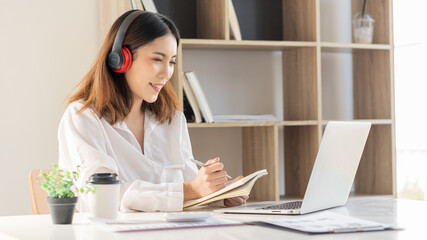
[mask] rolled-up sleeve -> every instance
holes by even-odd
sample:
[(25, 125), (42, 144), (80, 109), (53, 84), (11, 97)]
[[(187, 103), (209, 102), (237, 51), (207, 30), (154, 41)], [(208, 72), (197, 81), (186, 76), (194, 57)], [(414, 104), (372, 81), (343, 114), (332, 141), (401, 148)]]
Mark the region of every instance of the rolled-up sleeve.
[(124, 194), (121, 204), (121, 210), (126, 212), (135, 210), (140, 211), (181, 211), (183, 208), (183, 184), (178, 182), (176, 183), (165, 183), (155, 184), (144, 181), (136, 180), (130, 185)]

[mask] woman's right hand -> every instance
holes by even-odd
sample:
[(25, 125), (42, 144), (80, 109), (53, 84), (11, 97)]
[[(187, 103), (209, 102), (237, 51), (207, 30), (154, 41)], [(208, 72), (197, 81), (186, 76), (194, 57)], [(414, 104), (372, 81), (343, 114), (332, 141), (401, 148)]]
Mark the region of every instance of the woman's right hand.
[(184, 200), (189, 200), (204, 197), (225, 187), (227, 182), (226, 172), (223, 170), (224, 166), (219, 160), (221, 159), (217, 158), (208, 160), (206, 163), (207, 167), (201, 167), (198, 172), (196, 178), (192, 181), (184, 183)]

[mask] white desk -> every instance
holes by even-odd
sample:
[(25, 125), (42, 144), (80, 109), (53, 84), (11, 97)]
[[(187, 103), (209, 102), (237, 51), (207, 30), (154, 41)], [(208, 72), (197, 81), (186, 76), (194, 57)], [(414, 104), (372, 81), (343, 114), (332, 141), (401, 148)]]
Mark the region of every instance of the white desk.
[[(378, 197), (354, 197), (349, 199), (346, 206), (332, 209), (331, 211), (364, 219), (402, 226), (405, 230), (356, 233), (309, 235), (276, 228), (265, 227), (249, 225), (183, 229), (118, 233), (104, 232), (92, 226), (84, 214), (80, 213), (74, 215), (73, 225), (52, 225), (50, 215), (0, 216), (0, 239), (43, 239), (100, 239), (104, 240), (113, 239), (162, 239), (175, 240), (182, 239), (187, 240), (196, 239), (213, 240), (226, 239), (230, 240), (241, 239), (247, 240), (252, 239), (268, 240), (273, 239), (325, 239), (329, 240), (336, 239), (371, 239), (375, 240), (386, 239), (427, 239), (427, 202)], [(121, 219), (161, 219), (161, 213), (129, 213), (120, 215)], [(215, 217), (227, 219), (261, 219), (263, 215), (243, 215), (215, 214)], [(291, 216), (275, 216), (279, 217), (293, 217)]]

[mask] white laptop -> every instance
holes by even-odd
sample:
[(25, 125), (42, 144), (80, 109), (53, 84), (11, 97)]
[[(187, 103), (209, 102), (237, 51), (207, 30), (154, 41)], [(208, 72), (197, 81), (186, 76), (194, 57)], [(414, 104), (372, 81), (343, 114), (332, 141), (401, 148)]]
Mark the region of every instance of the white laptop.
[(225, 213), (244, 213), (267, 214), (304, 214), (339, 206), (345, 205), (347, 201), (352, 185), (371, 126), (370, 122), (343, 122), (331, 121), (327, 125), (324, 133), (304, 197), (303, 201), (273, 201), (248, 204), (242, 206), (219, 209), (214, 211)]

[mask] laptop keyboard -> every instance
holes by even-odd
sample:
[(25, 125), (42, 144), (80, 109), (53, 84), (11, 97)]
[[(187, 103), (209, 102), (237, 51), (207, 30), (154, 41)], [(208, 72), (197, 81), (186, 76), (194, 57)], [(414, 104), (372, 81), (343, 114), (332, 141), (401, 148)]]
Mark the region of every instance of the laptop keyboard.
[(258, 209), (266, 210), (283, 209), (283, 210), (292, 209), (297, 209), (301, 208), (302, 202), (303, 201), (295, 201), (293, 202), (288, 202), (280, 204), (268, 206), (266, 207), (260, 208)]

